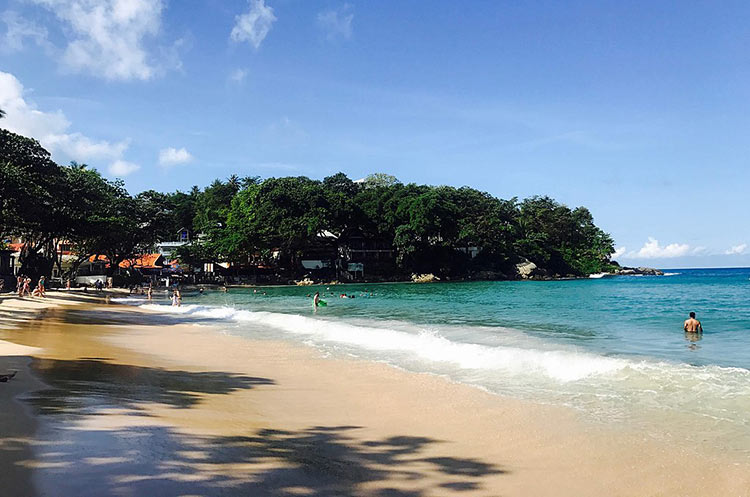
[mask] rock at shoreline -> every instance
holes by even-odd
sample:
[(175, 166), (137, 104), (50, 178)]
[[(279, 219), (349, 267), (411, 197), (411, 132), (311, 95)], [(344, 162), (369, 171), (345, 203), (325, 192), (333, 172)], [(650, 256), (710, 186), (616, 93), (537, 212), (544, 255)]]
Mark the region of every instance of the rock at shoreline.
[(534, 263), (526, 259), (521, 262), (515, 265), (516, 276), (521, 279), (535, 279), (539, 278), (544, 279), (547, 275), (546, 270), (540, 268)]
[(658, 276), (665, 275), (663, 271), (654, 268), (646, 267), (622, 267), (622, 268), (613, 272), (613, 274), (618, 275), (643, 275)]
[(431, 273), (427, 274), (419, 274), (421, 275), (414, 274), (411, 276), (412, 282), (417, 283), (427, 283), (440, 281), (440, 278)]

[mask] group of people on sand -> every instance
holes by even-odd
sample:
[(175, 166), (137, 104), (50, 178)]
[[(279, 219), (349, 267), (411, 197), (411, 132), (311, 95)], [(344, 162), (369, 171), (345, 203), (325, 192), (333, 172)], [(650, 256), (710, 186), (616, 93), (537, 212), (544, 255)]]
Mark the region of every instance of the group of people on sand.
[(19, 298), (27, 295), (31, 296), (44, 298), (46, 290), (46, 280), (45, 276), (41, 276), (38, 281), (36, 287), (31, 291), (32, 282), (32, 278), (24, 275), (19, 275), (17, 278), (16, 292)]

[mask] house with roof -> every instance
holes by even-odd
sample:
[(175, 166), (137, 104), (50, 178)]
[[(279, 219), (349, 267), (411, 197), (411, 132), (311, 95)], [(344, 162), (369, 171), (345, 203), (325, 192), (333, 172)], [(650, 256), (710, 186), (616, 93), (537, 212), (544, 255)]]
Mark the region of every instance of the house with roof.
[(184, 227), (177, 231), (175, 240), (169, 241), (161, 241), (156, 243), (155, 246), (156, 251), (167, 259), (172, 259), (173, 252), (179, 247), (190, 243), (191, 239), (191, 235), (188, 229)]
[[(61, 278), (65, 274), (69, 274), (78, 258), (73, 252), (73, 248), (70, 242), (66, 240), (57, 241), (56, 252), (56, 256), (60, 262), (59, 267), (56, 262), (52, 268), (51, 276), (53, 280)], [(21, 268), (21, 253), (24, 247), (25, 243), (18, 238), (5, 245), (10, 252), (10, 260), (11, 274), (17, 275)]]
[[(139, 275), (150, 278), (153, 280), (173, 276), (182, 272), (176, 261), (168, 261), (161, 253), (149, 253), (121, 261), (118, 265), (118, 269), (114, 273), (128, 276)], [(104, 254), (91, 257), (79, 267), (76, 278), (76, 283), (80, 285), (86, 284), (91, 285), (97, 280), (106, 281), (107, 275), (111, 267), (109, 260)]]

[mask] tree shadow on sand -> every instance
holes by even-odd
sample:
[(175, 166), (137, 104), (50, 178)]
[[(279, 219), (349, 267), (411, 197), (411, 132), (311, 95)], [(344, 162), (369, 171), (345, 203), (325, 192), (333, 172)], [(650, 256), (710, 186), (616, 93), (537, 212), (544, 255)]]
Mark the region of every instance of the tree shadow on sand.
[(35, 392), (27, 396), (26, 400), (42, 414), (58, 414), (90, 412), (103, 406), (116, 407), (139, 411), (141, 405), (149, 403), (163, 404), (176, 408), (189, 408), (201, 401), (201, 394), (228, 394), (238, 390), (252, 389), (258, 386), (273, 385), (274, 381), (269, 379), (221, 372), (194, 372), (118, 364), (95, 358), (67, 360), (41, 359), (35, 358), (30, 365), (51, 388)]
[(439, 441), (422, 437), (402, 436), (373, 441), (362, 441), (355, 436), (358, 428), (350, 426), (316, 427), (295, 431), (262, 429), (249, 436), (217, 437), (184, 435), (164, 426), (139, 426), (128, 429), (87, 431), (78, 429), (61, 443), (57, 440), (42, 441), (39, 451), (44, 469), (41, 481), (56, 489), (58, 495), (158, 495), (163, 496), (194, 495), (285, 496), (300, 495), (320, 497), (366, 495), (382, 497), (421, 497), (481, 490), (484, 477), (506, 473), (497, 466), (474, 459), (447, 457), (423, 457), (420, 452)]
[[(212, 431), (189, 432), (166, 426), (145, 407), (151, 402), (180, 409), (197, 408), (201, 394), (229, 394), (237, 390), (274, 385), (272, 380), (218, 372), (198, 373), (116, 364), (92, 358), (67, 361), (36, 359), (32, 366), (52, 388), (30, 395), (26, 399), (41, 416), (40, 428), (35, 438), (26, 442), (34, 447), (37, 480), (42, 495), (71, 496), (127, 495), (192, 496), (304, 496), (321, 497), (365, 495), (379, 497), (425, 497), (429, 495), (473, 495), (486, 489), (486, 479), (507, 473), (502, 467), (474, 458), (452, 457), (448, 445), (439, 440), (409, 434), (370, 440), (359, 426), (314, 426), (303, 429), (285, 430), (258, 428), (257, 419), (234, 420), (230, 431), (237, 436), (215, 435)], [(226, 433), (219, 420), (219, 431)]]

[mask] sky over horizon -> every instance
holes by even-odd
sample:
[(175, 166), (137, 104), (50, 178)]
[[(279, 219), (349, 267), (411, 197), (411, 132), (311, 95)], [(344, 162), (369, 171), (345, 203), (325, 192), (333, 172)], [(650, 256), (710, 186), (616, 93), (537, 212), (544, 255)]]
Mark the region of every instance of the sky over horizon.
[(85, 162), (110, 178), (123, 178), (131, 194), (150, 189), (165, 191), (187, 190), (233, 174), (262, 177), (300, 175), (320, 179), (340, 171), (355, 180), (375, 171), (393, 174), (403, 182), (473, 186), (502, 198), (548, 195), (570, 206), (588, 206), (598, 225), (614, 236), (621, 264), (665, 267), (750, 266), (748, 135), (750, 108), (750, 3), (744, 2), (651, 1), (449, 1), (359, 2), (284, 0), (7, 0), (0, 8), (0, 106), (7, 114), (0, 127), (38, 139), (58, 163)]

